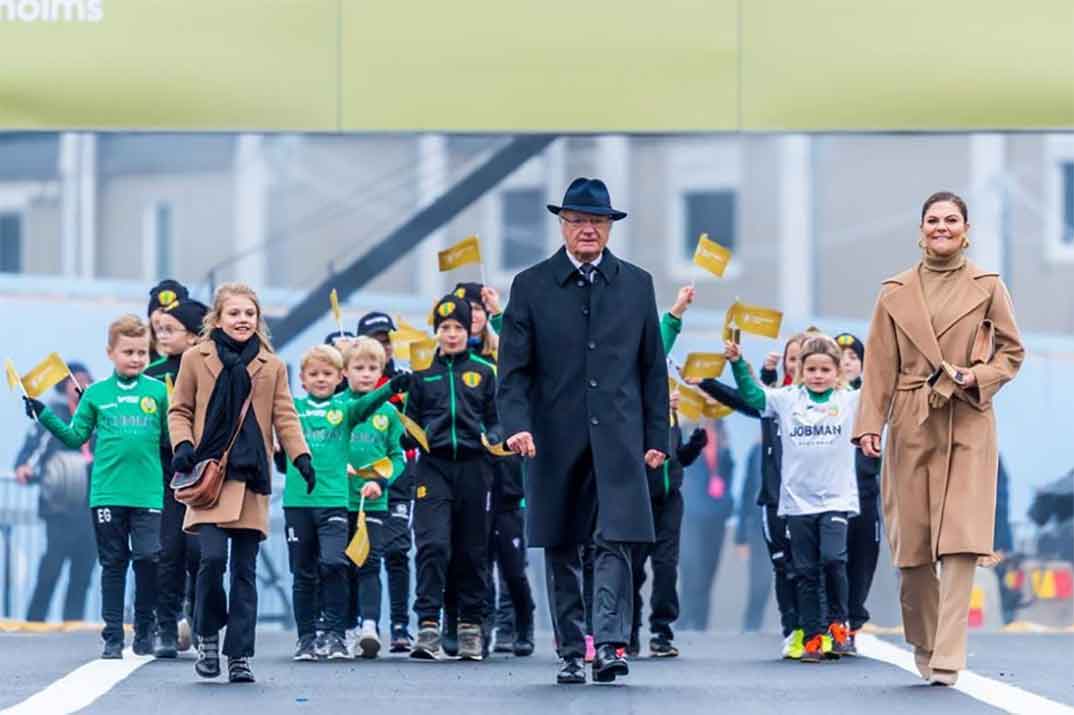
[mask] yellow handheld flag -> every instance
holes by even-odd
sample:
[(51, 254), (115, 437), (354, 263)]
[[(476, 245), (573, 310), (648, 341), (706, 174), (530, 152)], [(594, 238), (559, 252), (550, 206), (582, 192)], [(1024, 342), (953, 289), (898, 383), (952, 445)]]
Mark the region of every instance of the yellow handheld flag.
[(415, 342), (409, 344), (411, 369), (416, 372), (427, 369), (432, 363), (438, 344), (434, 338)]
[(69, 368), (57, 353), (51, 353), (40, 363), (22, 377), (22, 383), (26, 392), (30, 397), (37, 398), (71, 375)]
[(336, 289), (332, 289), (329, 296), (330, 302), (330, 307), (333, 317), (339, 328), (340, 332), (342, 332), (342, 311), (338, 297), (338, 293)]
[(701, 379), (718, 377), (723, 372), (726, 360), (723, 354), (717, 353), (689, 353), (681, 375), (685, 379)]
[(20, 391), (25, 392), (21, 379), (18, 374), (12, 359), (5, 359), (4, 366), (7, 381), (9, 388), (13, 390), (17, 387), (20, 388)]
[(174, 388), (173, 380), (170, 374), (166, 374), (165, 379), (166, 395), (169, 401), (170, 402)]
[(411, 361), (411, 354), (410, 347), (412, 343), (430, 340), (431, 336), (427, 332), (415, 328), (400, 316), (396, 316), (397, 329), (389, 334), (395, 356), (399, 359), (407, 362)]
[(783, 315), (781, 311), (763, 307), (743, 304), (736, 301), (729, 311), (730, 322), (725, 327), (725, 332), (729, 329), (739, 329), (745, 332), (769, 338), (778, 338)]
[(394, 472), (394, 468), (390, 458), (383, 457), (370, 464), (360, 467), (356, 470), (356, 474), (364, 479), (376, 479), (381, 478), (386, 479), (390, 479)]
[(422, 428), (411, 418), (404, 413), (400, 413), (399, 417), (407, 431), (418, 443), (426, 453), (430, 452), (426, 434)]
[(357, 528), (354, 536), (345, 550), (345, 553), (357, 567), (362, 567), (370, 554), (371, 546), (364, 508), (365, 495), (363, 495), (361, 500), (359, 513), (357, 519)]
[(680, 395), (678, 411), (685, 417), (691, 421), (696, 422), (700, 420), (703, 414), (705, 403), (703, 398), (697, 391), (680, 385), (679, 390)]
[(485, 434), (481, 434), (481, 439), (483, 444), (491, 455), (505, 457), (513, 456), (514, 452), (506, 448), (503, 442), (494, 445), (489, 443)]
[(697, 265), (702, 267), (718, 277), (723, 276), (732, 254), (727, 248), (709, 238), (707, 233), (703, 233), (699, 238), (693, 261)]
[(479, 242), (477, 235), (471, 235), (453, 246), (438, 253), (439, 272), (449, 271), (470, 263), (481, 263), (481, 258)]
[(729, 415), (734, 411), (731, 408), (715, 400), (707, 400), (703, 409), (703, 415), (708, 418), (715, 420), (720, 419)]

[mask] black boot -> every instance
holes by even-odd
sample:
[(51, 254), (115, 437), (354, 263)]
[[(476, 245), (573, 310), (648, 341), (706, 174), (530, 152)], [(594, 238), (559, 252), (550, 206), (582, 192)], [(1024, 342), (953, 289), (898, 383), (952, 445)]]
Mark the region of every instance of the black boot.
[(123, 650), (124, 644), (122, 640), (106, 640), (104, 646), (101, 657), (103, 659), (122, 659), (123, 655)]
[(247, 658), (228, 658), (228, 674), (229, 682), (234, 683), (255, 683), (255, 678)]
[(617, 677), (629, 675), (629, 666), (625, 657), (616, 647), (608, 644), (598, 646), (592, 667), (594, 682), (605, 683), (613, 682)]
[(177, 657), (178, 651), (177, 636), (170, 633), (161, 633), (158, 639), (155, 650), (155, 654), (157, 658), (162, 658), (173, 659)]

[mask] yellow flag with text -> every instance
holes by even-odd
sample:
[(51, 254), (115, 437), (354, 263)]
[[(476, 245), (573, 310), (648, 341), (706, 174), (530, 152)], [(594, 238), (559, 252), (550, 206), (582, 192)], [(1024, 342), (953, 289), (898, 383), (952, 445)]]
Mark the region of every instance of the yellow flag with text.
[(366, 519), (366, 515), (364, 509), (359, 511), (357, 522), (357, 528), (354, 536), (345, 550), (345, 553), (355, 565), (361, 567), (367, 560), (371, 550), (371, 546)]
[(355, 473), (364, 479), (378, 479), (376, 478), (390, 479), (394, 472), (394, 468), (391, 459), (387, 457), (382, 457), (376, 461), (358, 468)]
[(481, 256), (479, 242), (477, 235), (472, 235), (449, 248), (438, 253), (439, 272), (446, 272), (470, 263), (481, 263)]
[(57, 353), (52, 353), (21, 378), (25, 391), (30, 397), (37, 398), (62, 381), (71, 374), (67, 365)]
[(9, 388), (13, 390), (17, 387), (21, 387), (21, 379), (17, 372), (14, 364), (11, 359), (5, 359), (4, 366), (7, 381)]
[(718, 377), (724, 370), (726, 358), (722, 353), (689, 353), (682, 371), (683, 379), (702, 379)]
[(722, 277), (731, 258), (731, 251), (722, 245), (710, 239), (706, 232), (699, 237), (693, 260), (695, 264), (704, 268), (716, 276)]
[(696, 391), (690, 388), (683, 386), (678, 386), (680, 396), (678, 411), (689, 420), (695, 422), (699, 421), (703, 415), (705, 404), (704, 398)]
[(411, 354), (410, 347), (412, 343), (430, 340), (431, 336), (425, 331), (418, 329), (411, 325), (401, 316), (396, 315), (397, 329), (389, 334), (395, 356), (402, 361), (411, 361)]
[(715, 400), (706, 400), (705, 406), (702, 412), (705, 417), (714, 420), (720, 419), (733, 413), (733, 409)]
[(435, 355), (438, 344), (434, 338), (415, 342), (409, 344), (411, 370), (416, 371), (425, 370), (431, 365)]
[(764, 337), (773, 338), (778, 338), (780, 332), (783, 315), (781, 311), (763, 307), (744, 304), (736, 301), (728, 311), (725, 327), (725, 337), (729, 336), (729, 331), (737, 328), (745, 332)]

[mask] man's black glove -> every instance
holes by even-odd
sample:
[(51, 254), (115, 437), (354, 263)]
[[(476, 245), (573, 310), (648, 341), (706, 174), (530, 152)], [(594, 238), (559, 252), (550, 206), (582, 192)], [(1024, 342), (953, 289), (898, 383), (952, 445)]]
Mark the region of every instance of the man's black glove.
[(286, 474), (287, 468), (287, 461), (285, 452), (282, 449), (277, 451), (273, 454), (274, 465), (280, 474)]
[(305, 481), (307, 485), (307, 494), (311, 494), (316, 485), (316, 478), (315, 471), (312, 464), (311, 458), (309, 454), (302, 454), (294, 460), (294, 464), (301, 476)]
[(175, 448), (171, 466), (173, 473), (189, 473), (193, 468), (195, 464), (194, 457), (194, 448), (192, 443), (188, 441), (184, 441)]
[(37, 419), (41, 414), (45, 408), (45, 404), (39, 400), (25, 396), (23, 397), (26, 415), (31, 419)]
[(408, 372), (401, 372), (390, 379), (390, 386), (391, 392), (398, 393), (407, 392), (409, 389), (412, 375)]
[(706, 431), (704, 428), (698, 427), (693, 430), (688, 441), (689, 446), (693, 449), (699, 451), (707, 445), (708, 441), (708, 436)]

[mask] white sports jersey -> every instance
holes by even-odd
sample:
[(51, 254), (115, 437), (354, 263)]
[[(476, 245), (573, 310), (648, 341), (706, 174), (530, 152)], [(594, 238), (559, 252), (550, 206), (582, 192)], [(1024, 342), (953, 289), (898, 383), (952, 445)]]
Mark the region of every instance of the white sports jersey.
[(781, 516), (806, 515), (831, 511), (860, 512), (854, 462), (854, 446), (849, 441), (861, 391), (836, 388), (825, 403), (814, 403), (805, 386), (790, 386), (776, 389), (765, 389), (766, 403), (765, 416), (775, 416), (780, 420), (782, 447), (781, 488), (778, 512)]

